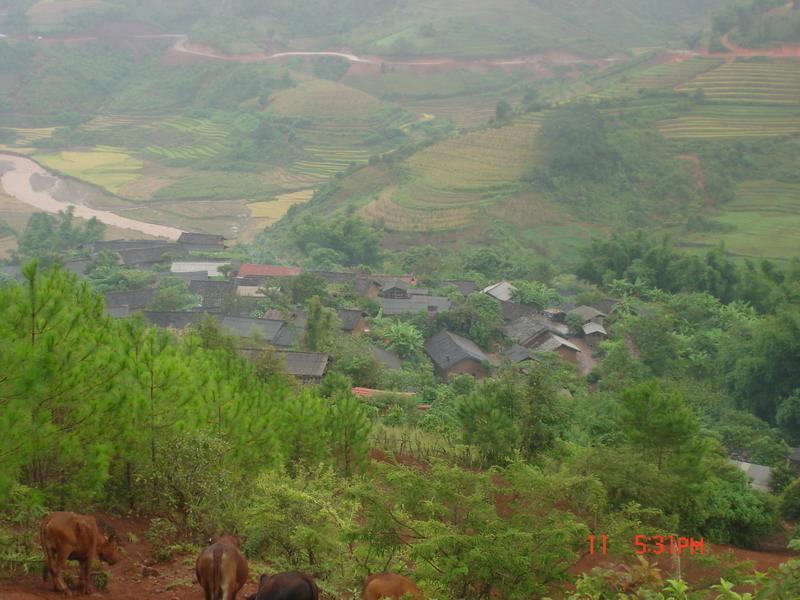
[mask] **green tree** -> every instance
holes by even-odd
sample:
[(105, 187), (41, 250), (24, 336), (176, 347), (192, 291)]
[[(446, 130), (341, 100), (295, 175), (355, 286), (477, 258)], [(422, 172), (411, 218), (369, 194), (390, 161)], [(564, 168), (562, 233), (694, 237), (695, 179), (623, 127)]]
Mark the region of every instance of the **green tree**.
[(337, 314), (331, 309), (325, 308), (322, 304), (319, 296), (313, 296), (309, 300), (306, 306), (306, 327), (302, 339), (301, 344), (303, 348), (309, 351), (320, 351), (328, 346), (337, 327)]
[(381, 328), (379, 335), (388, 341), (388, 348), (396, 353), (403, 358), (411, 358), (419, 356), (422, 350), (424, 339), (421, 331), (413, 325), (409, 323), (398, 321), (393, 321), (387, 327)]
[(699, 423), (692, 410), (679, 392), (660, 389), (656, 380), (637, 385), (622, 392), (620, 399), (621, 412), (620, 416), (621, 428), (625, 431), (629, 443), (653, 461), (660, 470), (668, 457), (696, 450), (695, 441), (700, 428)]
[(365, 472), (368, 462), (369, 438), (372, 427), (363, 404), (348, 390), (344, 393), (337, 394), (332, 400), (329, 410), (328, 429), (331, 448), (331, 455), (338, 471), (347, 477), (359, 473)]
[(292, 278), (289, 286), (291, 299), (294, 304), (304, 304), (314, 296), (318, 296), (321, 300), (327, 296), (327, 285), (324, 279), (314, 273), (304, 272)]
[(515, 301), (541, 310), (547, 308), (559, 305), (563, 301), (557, 291), (540, 282), (516, 281), (514, 284), (516, 289), (512, 293), (512, 297)]

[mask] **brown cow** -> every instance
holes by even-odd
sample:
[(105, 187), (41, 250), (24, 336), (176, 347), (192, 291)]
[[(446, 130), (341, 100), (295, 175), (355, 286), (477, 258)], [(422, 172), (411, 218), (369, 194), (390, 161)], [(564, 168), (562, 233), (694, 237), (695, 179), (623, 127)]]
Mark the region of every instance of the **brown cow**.
[(232, 536), (224, 535), (215, 543), (203, 549), (196, 562), (196, 577), (204, 591), (205, 600), (235, 600), (238, 593), (246, 583), (249, 577), (249, 571), (247, 561), (238, 548), (240, 540)]
[(299, 572), (283, 572), (271, 576), (261, 575), (257, 594), (248, 598), (247, 600), (319, 600), (319, 590), (314, 580), (310, 575)]
[(392, 573), (383, 573), (370, 575), (365, 581), (362, 588), (362, 600), (378, 600), (382, 598), (390, 598), (394, 600), (398, 600), (405, 596), (410, 596), (416, 600), (420, 600), (423, 596), (422, 592), (418, 586), (408, 578)]
[(108, 564), (113, 565), (117, 562), (117, 537), (112, 531), (108, 536), (102, 533), (94, 517), (68, 512), (53, 512), (42, 519), (40, 526), (40, 540), (44, 553), (45, 561), (44, 576), (45, 580), (48, 574), (52, 577), (56, 591), (69, 593), (61, 573), (66, 566), (67, 560), (77, 560), (80, 564), (80, 583), (85, 594), (91, 594), (92, 590), (90, 575), (91, 566), (97, 556)]

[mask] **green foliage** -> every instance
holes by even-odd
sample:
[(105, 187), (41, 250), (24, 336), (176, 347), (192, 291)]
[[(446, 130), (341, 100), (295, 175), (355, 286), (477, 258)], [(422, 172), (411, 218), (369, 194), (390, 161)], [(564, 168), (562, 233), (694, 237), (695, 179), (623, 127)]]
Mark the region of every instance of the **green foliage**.
[(185, 280), (175, 277), (166, 277), (159, 281), (155, 292), (148, 305), (148, 310), (157, 311), (185, 311), (200, 305), (201, 299), (196, 295), (189, 292), (188, 284)]
[(484, 349), (489, 349), (492, 344), (502, 338), (502, 327), (504, 323), (500, 306), (497, 301), (485, 294), (479, 293), (474, 293), (467, 297), (465, 304), (458, 304), (453, 310), (437, 315), (434, 327), (437, 330), (445, 329), (470, 339)]
[(563, 407), (552, 377), (543, 367), (531, 371), (526, 375), (518, 371), (510, 370), (493, 379), (482, 382), (475, 391), (462, 401), (460, 412), (465, 441), (477, 447), (488, 464), (499, 464), (519, 453), (526, 459), (530, 459), (551, 447), (562, 432)]
[(388, 341), (388, 349), (396, 353), (402, 358), (408, 359), (418, 357), (422, 350), (424, 339), (421, 331), (416, 327), (413, 324), (399, 321), (393, 321), (385, 327), (382, 327), (375, 333), (380, 337)]
[(306, 308), (306, 325), (301, 344), (305, 350), (312, 351), (320, 351), (328, 347), (334, 333), (338, 328), (338, 317), (335, 311), (324, 307), (321, 302), (319, 296), (312, 296), (308, 301)]
[(514, 301), (542, 310), (543, 309), (559, 305), (562, 301), (562, 299), (556, 290), (540, 282), (532, 281), (516, 281), (514, 284), (516, 288), (512, 293)]
[(341, 254), (344, 265), (349, 266), (360, 265), (379, 265), (382, 260), (382, 252), (380, 248), (380, 233), (368, 225), (357, 216), (350, 216), (340, 215), (330, 218), (323, 219), (307, 215), (292, 224), (292, 232), (295, 243), (301, 249), (307, 253), (319, 248), (328, 248)]
[(306, 304), (314, 295), (323, 300), (327, 295), (327, 284), (324, 279), (313, 273), (305, 272), (291, 278), (289, 287), (292, 304)]
[(780, 504), (781, 515), (785, 518), (794, 521), (800, 519), (800, 479), (795, 479), (790, 485), (785, 488), (781, 496), (781, 506)]
[(79, 245), (101, 240), (106, 227), (94, 218), (83, 224), (74, 224), (74, 208), (70, 207), (65, 211), (61, 211), (56, 217), (45, 213), (36, 213), (32, 214), (26, 227), (17, 240), (17, 256), (21, 260), (39, 257), (51, 263), (60, 260), (65, 256), (75, 252)]

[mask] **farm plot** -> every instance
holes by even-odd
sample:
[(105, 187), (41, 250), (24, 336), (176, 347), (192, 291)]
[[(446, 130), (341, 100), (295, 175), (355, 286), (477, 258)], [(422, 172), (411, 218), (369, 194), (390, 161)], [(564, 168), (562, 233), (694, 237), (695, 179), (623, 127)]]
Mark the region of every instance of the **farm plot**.
[(122, 186), (134, 180), (139, 176), (143, 163), (135, 157), (116, 147), (102, 146), (96, 146), (90, 151), (66, 151), (55, 154), (36, 154), (32, 157), (45, 166), (65, 174), (91, 183), (117, 194)]
[(314, 190), (300, 190), (302, 191), (283, 194), (274, 198), (276, 199), (263, 202), (252, 202), (246, 206), (250, 211), (250, 216), (259, 221), (259, 225), (264, 226), (269, 226), (278, 221), (288, 212), (290, 208), (296, 204), (304, 204), (310, 200), (314, 195)]
[(797, 233), (800, 229), (800, 184), (765, 180), (744, 182), (739, 188), (736, 199), (726, 206), (726, 213), (715, 220), (733, 227), (733, 231), (715, 237), (704, 234), (702, 241), (711, 244), (716, 244), (721, 240), (725, 241), (726, 249), (735, 254), (756, 257), (790, 258), (800, 255), (800, 237)]
[(157, 157), (172, 160), (194, 160), (211, 158), (225, 150), (229, 135), (228, 127), (224, 124), (205, 119), (199, 119), (182, 117), (176, 119), (164, 121), (162, 125), (168, 127), (191, 140), (191, 143), (168, 147), (157, 145), (151, 145), (146, 148), (147, 152)]
[(665, 137), (679, 139), (711, 139), (773, 137), (785, 136), (800, 133), (800, 108), (777, 106), (764, 107), (760, 106), (739, 106), (727, 104), (717, 104), (701, 106), (682, 116), (661, 122), (658, 128)]
[(657, 89), (664, 90), (671, 89), (699, 75), (723, 64), (723, 60), (707, 57), (693, 57), (685, 60), (666, 63), (645, 68), (639, 71), (635, 71), (620, 78), (614, 84), (593, 95), (602, 98), (618, 97), (632, 94), (642, 89)]
[(693, 93), (701, 89), (706, 99), (723, 102), (734, 102), (754, 104), (800, 105), (800, 62), (764, 61), (751, 61), (738, 60), (721, 66), (701, 75), (676, 89)]
[(397, 189), (392, 188), (382, 193), (380, 197), (362, 207), (359, 212), (363, 218), (369, 222), (382, 224), (387, 230), (403, 232), (410, 231), (443, 231), (461, 228), (471, 223), (478, 210), (471, 208), (458, 208), (435, 210), (416, 209), (398, 205), (392, 198)]
[(5, 133), (7, 132), (13, 139), (14, 145), (21, 146), (27, 146), (39, 140), (49, 138), (55, 130), (54, 126), (47, 128), (0, 128), (0, 132)]
[(517, 188), (518, 181), (536, 158), (535, 135), (538, 126), (533, 123), (518, 123), (507, 127), (491, 128), (442, 141), (411, 156), (406, 163), (411, 173), (412, 181), (400, 188), (394, 198), (396, 203), (407, 208), (423, 210), (436, 210), (458, 208), (474, 208), (491, 204), (512, 194)]
[(296, 87), (278, 91), (272, 98), (268, 111), (283, 116), (301, 117), (319, 120), (342, 120), (348, 122), (369, 122), (376, 111), (385, 106), (380, 100), (369, 94), (342, 84), (322, 79), (302, 80)]

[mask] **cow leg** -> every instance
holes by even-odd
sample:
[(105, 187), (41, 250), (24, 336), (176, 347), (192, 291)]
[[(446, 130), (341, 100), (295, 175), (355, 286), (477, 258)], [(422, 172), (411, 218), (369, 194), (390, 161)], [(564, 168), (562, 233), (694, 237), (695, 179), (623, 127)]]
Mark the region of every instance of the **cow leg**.
[(92, 586), (90, 574), (91, 568), (95, 558), (91, 555), (80, 562), (80, 577), (82, 590), (85, 595), (90, 595), (92, 592)]
[(64, 581), (63, 572), (66, 569), (69, 553), (62, 550), (57, 550), (50, 566), (50, 573), (53, 579), (55, 590), (62, 593), (68, 594), (70, 593), (68, 588)]

